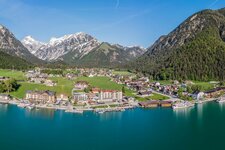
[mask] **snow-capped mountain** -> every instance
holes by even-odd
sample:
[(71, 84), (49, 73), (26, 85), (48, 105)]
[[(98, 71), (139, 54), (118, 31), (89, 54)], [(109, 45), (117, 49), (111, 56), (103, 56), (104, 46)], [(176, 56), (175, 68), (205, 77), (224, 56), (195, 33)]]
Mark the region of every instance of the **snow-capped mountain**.
[[(104, 50), (105, 51), (109, 51), (113, 50), (113, 53), (109, 53), (109, 55), (113, 55), (112, 57), (107, 55), (105, 58), (101, 56), (101, 59), (106, 59), (106, 57), (115, 58), (109, 60), (113, 61), (112, 60), (116, 62), (118, 57), (120, 59), (119, 63), (122, 62), (126, 62), (143, 54), (146, 50), (143, 48), (137, 46), (131, 47), (124, 47), (120, 45), (116, 44), (101, 44), (105, 42), (102, 42), (98, 41), (98, 40), (90, 35), (87, 34), (82, 32), (78, 32), (80, 33), (66, 35), (58, 38), (52, 37), (48, 43), (45, 43), (34, 40), (31, 36), (27, 36), (22, 42), (27, 48), (32, 53), (37, 57), (43, 60), (49, 61), (53, 61), (60, 60), (70, 64), (80, 64), (80, 61), (81, 63), (84, 56), (86, 61), (88, 61), (88, 58), (92, 59), (92, 56), (98, 56), (93, 52), (97, 53), (96, 49)], [(120, 56), (118, 55), (116, 54), (120, 54)]]
[(46, 45), (46, 43), (40, 42), (36, 40), (31, 36), (27, 36), (21, 41), (24, 46), (33, 54), (42, 46)]
[[(37, 50), (33, 49), (29, 50), (31, 51), (35, 51), (34, 55), (43, 60), (51, 61), (59, 59), (61, 56), (65, 55), (70, 52), (74, 52), (75, 53), (75, 57), (77, 56), (81, 57), (86, 54), (90, 52), (93, 48), (97, 47), (100, 43), (98, 40), (87, 34), (83, 33), (79, 32), (81, 33), (72, 34), (57, 38), (51, 38), (49, 42), (45, 44), (39, 45), (40, 46)], [(39, 42), (37, 43), (42, 43), (43, 42)], [(25, 43), (24, 46), (27, 46)], [(37, 41), (35, 42), (36, 44), (37, 42)]]

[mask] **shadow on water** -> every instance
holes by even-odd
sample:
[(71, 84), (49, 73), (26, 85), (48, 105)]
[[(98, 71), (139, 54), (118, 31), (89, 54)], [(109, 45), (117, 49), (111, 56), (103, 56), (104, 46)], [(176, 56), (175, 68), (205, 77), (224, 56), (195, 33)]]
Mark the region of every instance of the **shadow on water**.
[(38, 117), (42, 118), (53, 119), (56, 111), (52, 109), (32, 109), (34, 110), (25, 109), (25, 113), (27, 117)]

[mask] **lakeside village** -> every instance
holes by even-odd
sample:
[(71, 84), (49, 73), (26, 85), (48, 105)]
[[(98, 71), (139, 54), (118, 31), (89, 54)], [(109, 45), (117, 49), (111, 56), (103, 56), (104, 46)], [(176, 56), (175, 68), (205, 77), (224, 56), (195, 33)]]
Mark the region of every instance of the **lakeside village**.
[[(65, 110), (65, 112), (78, 113), (82, 113), (85, 111), (94, 111), (98, 113), (102, 113), (114, 111), (124, 111), (127, 109), (132, 109), (136, 107), (148, 108), (163, 107), (170, 107), (174, 109), (182, 109), (192, 107), (196, 104), (201, 104), (208, 101), (215, 101), (219, 103), (225, 103), (225, 87), (217, 83), (219, 82), (209, 82), (213, 85), (211, 89), (204, 91), (197, 85), (191, 81), (172, 81), (168, 84), (162, 84), (159, 82), (153, 81), (149, 81), (149, 78), (131, 73), (121, 73), (108, 69), (88, 69), (86, 68), (76, 69), (75, 73), (68, 69), (66, 74), (61, 71), (55, 70), (48, 70), (37, 68), (36, 69), (25, 72), (26, 81), (17, 81), (12, 77), (0, 76), (0, 90), (5, 93), (0, 94), (0, 103), (5, 104), (13, 104), (23, 108), (31, 109), (39, 109), (43, 108), (61, 110)], [(14, 93), (21, 88), (19, 82), (25, 82), (37, 85), (42, 85), (50, 88), (45, 90), (31, 89), (26, 90), (22, 98), (15, 97), (10, 91), (14, 89)], [(58, 82), (50, 78), (58, 79), (56, 78), (64, 78), (70, 82), (72, 86), (70, 96), (50, 89), (55, 89), (52, 87), (57, 87)], [(122, 88), (115, 90), (108, 88), (112, 85), (105, 85), (100, 81), (96, 81), (98, 85), (103, 85), (98, 87), (88, 82), (89, 80), (75, 80), (84, 76), (92, 81), (91, 79), (96, 77), (109, 78), (110, 82), (120, 86)], [(68, 85), (62, 85), (66, 87)]]

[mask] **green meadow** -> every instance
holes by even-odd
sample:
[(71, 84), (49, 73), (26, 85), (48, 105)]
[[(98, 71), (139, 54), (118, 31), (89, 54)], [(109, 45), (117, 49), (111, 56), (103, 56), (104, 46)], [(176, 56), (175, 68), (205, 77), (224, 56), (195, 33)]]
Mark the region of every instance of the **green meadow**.
[(109, 77), (80, 77), (75, 80), (76, 81), (86, 81), (93, 87), (97, 87), (102, 89), (117, 90), (122, 90), (122, 87), (123, 85), (118, 84), (112, 81), (111, 81)]
[(26, 78), (24, 74), (24, 72), (20, 71), (6, 70), (0, 69), (0, 76), (3, 76), (13, 78), (17, 80), (25, 80)]
[(168, 97), (160, 94), (154, 93), (153, 92), (150, 96), (144, 97), (137, 96), (137, 94), (133, 91), (129, 89), (125, 88), (125, 95), (131, 97), (133, 97), (139, 101), (143, 101), (154, 100), (166, 100), (170, 98)]
[(56, 95), (64, 94), (68, 96), (71, 96), (71, 92), (73, 87), (73, 82), (69, 81), (72, 82), (66, 85), (60, 84), (60, 82), (57, 86), (51, 87), (41, 84), (30, 83), (26, 82), (19, 82), (20, 86), (18, 90), (14, 92), (9, 93), (11, 94), (11, 95), (16, 97), (19, 98), (24, 98), (25, 96), (25, 94), (27, 90), (49, 90), (54, 91), (58, 94)]
[(113, 71), (112, 73), (116, 75), (126, 75), (124, 76), (131, 75), (135, 75), (133, 73), (126, 71)]
[(67, 78), (59, 77), (56, 77), (52, 78), (48, 78), (50, 79), (57, 82), (57, 85), (53, 87), (46, 86), (42, 84), (37, 84), (25, 82), (19, 82), (20, 86), (21, 85), (19, 89), (15, 92), (11, 92), (10, 94), (18, 98), (22, 98), (24, 97), (27, 90), (49, 90), (57, 92), (58, 96), (60, 94), (64, 94), (68, 96), (71, 96), (71, 92), (74, 86), (74, 83), (77, 81), (87, 81), (93, 87), (97, 87), (103, 89), (120, 90), (122, 89), (122, 85), (117, 84), (114, 82), (110, 81), (110, 78), (106, 77), (95, 77), (91, 78), (87, 77), (80, 77), (75, 80), (68, 80)]
[[(115, 83), (108, 77), (78, 77), (77, 79), (71, 80), (66, 79), (68, 78), (60, 77), (51, 77), (53, 78), (48, 78), (50, 79), (57, 82), (57, 85), (53, 87), (50, 87), (42, 84), (38, 84), (26, 82), (18, 82), (20, 85), (19, 89), (17, 91), (9, 93), (13, 96), (17, 98), (24, 98), (27, 90), (49, 90), (54, 91), (58, 94), (56, 95), (64, 94), (68, 96), (71, 96), (71, 92), (73, 88), (76, 81), (87, 81), (90, 85), (92, 87), (97, 87), (101, 89), (116, 90), (122, 90), (123, 85)], [(26, 81), (26, 78), (24, 72), (19, 71), (5, 70), (0, 70), (0, 76), (4, 76), (13, 78), (17, 80), (24, 80)], [(126, 88), (125, 89), (125, 95), (128, 96), (133, 97), (141, 101), (144, 101), (150, 99), (157, 99), (161, 100), (166, 99), (163, 95), (154, 94), (151, 96), (146, 98), (138, 97), (135, 93), (135, 92)], [(114, 71), (115, 75), (116, 74), (130, 75), (133, 74), (126, 71)]]

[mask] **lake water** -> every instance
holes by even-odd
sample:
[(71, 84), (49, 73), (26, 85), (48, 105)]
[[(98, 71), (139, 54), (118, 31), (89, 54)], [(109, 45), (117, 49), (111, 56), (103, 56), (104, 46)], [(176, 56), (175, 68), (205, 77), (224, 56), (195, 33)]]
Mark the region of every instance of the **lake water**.
[(123, 112), (116, 112), (112, 113), (98, 114), (91, 112), (87, 112), (83, 114), (76, 114), (66, 113), (62, 111), (44, 110), (33, 110), (31, 111), (11, 105), (0, 105), (0, 149), (3, 150), (57, 150), (139, 150), (197, 150), (225, 150), (225, 104), (220, 104), (213, 102), (209, 103), (200, 105), (188, 109), (175, 111), (171, 109), (136, 109)]

